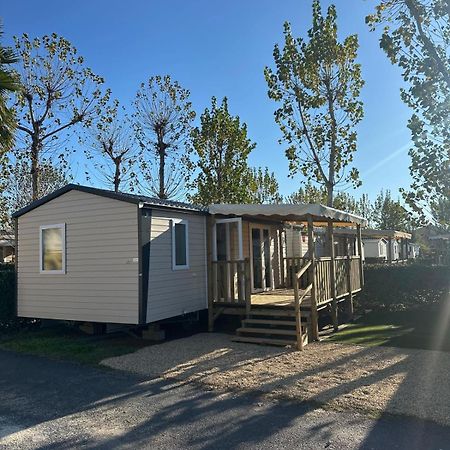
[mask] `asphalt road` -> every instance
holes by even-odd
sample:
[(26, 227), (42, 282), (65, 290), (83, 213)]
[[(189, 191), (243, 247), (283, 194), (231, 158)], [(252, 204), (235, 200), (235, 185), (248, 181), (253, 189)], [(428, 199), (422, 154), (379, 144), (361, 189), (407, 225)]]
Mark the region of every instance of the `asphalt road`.
[(407, 418), (385, 418), (374, 420), (352, 413), (326, 411), (318, 406), (280, 401), (269, 401), (256, 395), (240, 394), (218, 394), (193, 385), (185, 385), (155, 379), (146, 381), (127, 374), (81, 366), (76, 364), (0, 351), (0, 448), (15, 449), (124, 448), (137, 449), (141, 448), (162, 449), (188, 448), (193, 449), (259, 449), (263, 448), (340, 449), (450, 449), (450, 429), (430, 423)]

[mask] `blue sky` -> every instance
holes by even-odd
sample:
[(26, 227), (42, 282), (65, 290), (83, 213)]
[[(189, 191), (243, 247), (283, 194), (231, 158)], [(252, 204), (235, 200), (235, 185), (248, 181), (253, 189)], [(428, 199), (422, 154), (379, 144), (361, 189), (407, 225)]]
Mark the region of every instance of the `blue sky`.
[[(264, 66), (273, 64), (272, 52), (274, 43), (282, 41), (282, 25), (285, 20), (290, 20), (295, 34), (303, 35), (311, 23), (311, 0), (240, 0), (217, 1), (205, 0), (148, 1), (140, 0), (98, 0), (70, 2), (50, 0), (40, 1), (22, 0), (3, 4), (0, 15), (4, 23), (5, 43), (11, 42), (11, 36), (26, 32), (32, 37), (55, 32), (69, 39), (84, 57), (88, 65), (97, 73), (105, 77), (107, 85), (123, 104), (131, 103), (140, 82), (155, 74), (169, 74), (191, 91), (191, 97), (195, 110), (200, 113), (209, 105), (211, 96), (228, 97), (230, 110), (248, 124), (249, 137), (258, 144), (250, 158), (251, 165), (269, 166), (277, 175), (282, 193), (287, 194), (297, 189), (302, 181), (300, 177), (288, 179), (288, 166), (283, 147), (278, 144), (280, 132), (273, 119), (274, 104), (267, 96), (267, 88), (263, 74)], [(364, 22), (365, 16), (373, 10), (377, 2), (370, 0), (335, 0), (338, 12), (339, 34), (343, 36), (357, 32), (360, 40), (359, 60), (366, 84), (361, 95), (365, 105), (365, 117), (358, 128), (358, 150), (355, 163), (361, 174), (363, 185), (355, 194), (368, 193), (373, 198), (380, 189), (391, 189), (396, 196), (399, 187), (407, 187), (410, 181), (408, 169), (409, 162), (408, 151), (410, 139), (406, 125), (411, 111), (401, 102), (399, 92), (402, 82), (400, 71), (390, 63), (379, 47), (377, 33), (370, 33)], [(331, 2), (322, 0), (324, 8)]]

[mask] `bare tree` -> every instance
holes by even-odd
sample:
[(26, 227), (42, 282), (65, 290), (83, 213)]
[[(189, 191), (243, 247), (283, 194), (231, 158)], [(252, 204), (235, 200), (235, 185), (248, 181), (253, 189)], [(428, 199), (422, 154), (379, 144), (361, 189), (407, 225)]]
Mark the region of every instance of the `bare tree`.
[(50, 161), (58, 159), (58, 164), (64, 168), (67, 164), (69, 152), (64, 147), (64, 139), (70, 139), (68, 132), (72, 132), (76, 124), (90, 127), (95, 117), (100, 114), (109, 97), (109, 91), (103, 93), (100, 87), (104, 79), (96, 75), (84, 63), (83, 57), (78, 55), (76, 48), (67, 40), (55, 34), (31, 40), (26, 33), (19, 38), (15, 38), (17, 52), (20, 58), (18, 70), (22, 87), (17, 96), (17, 100), (14, 106), (18, 117), (18, 129), (23, 145), (17, 146), (14, 152), (16, 159), (29, 162), (32, 188), (32, 201), (43, 195), (40, 186), (40, 165), (42, 160)]
[[(30, 162), (25, 160), (15, 161), (10, 165), (10, 170), (5, 184), (5, 188), (0, 197), (0, 230), (13, 230), (13, 225), (11, 215), (17, 210), (26, 206), (33, 201), (33, 193), (32, 180), (30, 176)], [(60, 166), (55, 166), (49, 161), (42, 160), (40, 164), (40, 194), (44, 196), (60, 188), (68, 183), (71, 178), (67, 171)]]
[(186, 143), (191, 131), (195, 113), (189, 100), (190, 92), (181, 87), (178, 82), (171, 80), (170, 76), (152, 76), (146, 83), (142, 83), (136, 96), (135, 105), (136, 110), (135, 117), (140, 144), (144, 152), (144, 158), (141, 165), (144, 178), (148, 185), (151, 193), (162, 199), (176, 196), (182, 189), (187, 179), (189, 170), (189, 159)]
[[(89, 149), (85, 151), (88, 160), (92, 161), (94, 169), (99, 175), (101, 181), (113, 186), (115, 192), (128, 188), (132, 190), (137, 181), (136, 166), (138, 155), (136, 139), (133, 130), (133, 125), (132, 121), (118, 101), (114, 100), (110, 106), (105, 109), (105, 112), (97, 123), (95, 129), (91, 132)], [(92, 176), (90, 171), (86, 173), (88, 181)]]

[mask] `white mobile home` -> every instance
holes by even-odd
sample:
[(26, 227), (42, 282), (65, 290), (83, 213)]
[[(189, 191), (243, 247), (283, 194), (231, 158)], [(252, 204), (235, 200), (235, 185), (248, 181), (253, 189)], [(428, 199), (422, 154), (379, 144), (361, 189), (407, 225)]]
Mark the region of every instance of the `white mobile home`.
[(419, 257), (420, 251), (420, 245), (416, 243), (411, 243), (411, 241), (408, 245), (408, 259), (415, 259)]
[(387, 247), (388, 243), (386, 239), (382, 238), (363, 238), (364, 248), (364, 253), (366, 261), (387, 261), (388, 256), (388, 252)]
[(206, 212), (189, 205), (75, 185), (69, 185), (15, 213), (17, 240), (17, 314), (22, 317), (28, 317), (109, 323), (144, 324), (207, 308), (206, 263)]

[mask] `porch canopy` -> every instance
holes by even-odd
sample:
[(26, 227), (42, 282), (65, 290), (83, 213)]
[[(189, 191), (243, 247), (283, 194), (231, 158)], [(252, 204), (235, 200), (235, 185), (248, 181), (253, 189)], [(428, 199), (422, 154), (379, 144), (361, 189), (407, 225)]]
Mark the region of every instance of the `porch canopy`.
[[(362, 232), (362, 238), (383, 239), (388, 240), (389, 238), (396, 239), (406, 239), (408, 240), (412, 238), (412, 235), (409, 233), (400, 231), (392, 230), (385, 230), (369, 229), (365, 228)], [(353, 229), (336, 229), (334, 234), (341, 235), (355, 235), (356, 231)]]
[(210, 214), (219, 215), (245, 217), (257, 217), (284, 222), (306, 222), (310, 216), (315, 226), (328, 226), (330, 219), (335, 226), (350, 226), (355, 225), (367, 226), (367, 220), (359, 216), (332, 208), (317, 204), (261, 204), (257, 205), (253, 204), (213, 204), (208, 207)]

